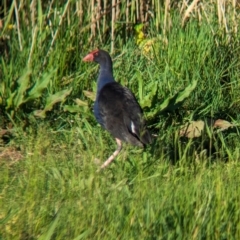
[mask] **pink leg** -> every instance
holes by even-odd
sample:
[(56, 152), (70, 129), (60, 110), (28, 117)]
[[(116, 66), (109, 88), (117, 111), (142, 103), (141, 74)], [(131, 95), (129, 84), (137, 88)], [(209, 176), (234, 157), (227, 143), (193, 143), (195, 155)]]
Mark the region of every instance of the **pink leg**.
[(122, 148), (122, 144), (121, 140), (120, 140), (116, 138), (117, 146), (117, 148), (111, 156), (101, 165), (100, 170), (108, 166), (114, 159), (119, 153), (120, 152)]

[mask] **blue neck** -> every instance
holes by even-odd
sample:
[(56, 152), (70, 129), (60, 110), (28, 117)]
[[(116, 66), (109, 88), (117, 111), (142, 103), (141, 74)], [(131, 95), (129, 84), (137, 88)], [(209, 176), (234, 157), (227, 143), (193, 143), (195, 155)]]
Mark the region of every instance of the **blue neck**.
[(100, 66), (100, 71), (97, 82), (97, 95), (98, 95), (100, 91), (106, 84), (111, 82), (115, 82), (112, 71), (112, 67), (106, 66)]

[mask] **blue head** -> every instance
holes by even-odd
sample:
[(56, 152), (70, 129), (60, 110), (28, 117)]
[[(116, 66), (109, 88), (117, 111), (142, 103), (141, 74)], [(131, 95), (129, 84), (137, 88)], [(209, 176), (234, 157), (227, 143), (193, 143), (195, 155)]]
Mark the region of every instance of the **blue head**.
[(99, 64), (100, 66), (100, 72), (98, 78), (98, 94), (104, 85), (110, 82), (114, 82), (115, 81), (113, 75), (112, 64), (112, 60), (108, 52), (105, 51), (100, 49), (96, 49), (98, 50), (95, 50), (86, 55), (83, 59), (83, 61), (88, 62), (95, 62)]

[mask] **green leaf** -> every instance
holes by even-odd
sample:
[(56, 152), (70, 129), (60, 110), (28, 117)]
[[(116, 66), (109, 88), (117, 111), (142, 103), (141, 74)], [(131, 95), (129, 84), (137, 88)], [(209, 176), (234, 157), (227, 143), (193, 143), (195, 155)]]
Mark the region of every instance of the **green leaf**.
[(46, 111), (44, 110), (36, 110), (33, 112), (34, 116), (42, 118), (45, 118), (46, 116)]
[(154, 82), (151, 87), (151, 92), (147, 95), (141, 100), (140, 99), (140, 104), (142, 108), (149, 107), (147, 108), (151, 108), (153, 104), (153, 102), (157, 94), (158, 87), (158, 83), (156, 82)]
[(71, 93), (72, 89), (71, 87), (70, 89), (66, 89), (58, 92), (54, 94), (49, 96), (46, 101), (46, 104), (43, 110), (38, 110), (34, 111), (34, 115), (38, 117), (45, 118), (46, 116), (46, 112), (52, 110), (52, 109), (54, 105), (55, 104), (59, 102), (63, 102), (70, 93)]
[(88, 103), (81, 100), (77, 98), (74, 100), (77, 105), (80, 106), (88, 106)]
[(58, 92), (54, 94), (49, 96), (46, 101), (46, 105), (44, 109), (46, 111), (48, 111), (52, 109), (53, 105), (59, 102), (63, 102), (67, 96), (71, 93), (72, 89), (71, 87), (70, 89), (66, 89)]
[(147, 114), (147, 118), (154, 118), (154, 117), (162, 112), (167, 110), (172, 111), (179, 107), (179, 106), (185, 99), (189, 97), (189, 96), (197, 86), (197, 81), (195, 80), (184, 89), (185, 90), (180, 91), (173, 96), (170, 97), (164, 100), (164, 102), (157, 107), (154, 111), (152, 111)]
[(30, 76), (31, 72), (30, 69), (27, 69), (17, 82), (19, 87), (16, 89), (14, 93), (16, 94), (13, 101), (14, 105), (14, 106), (17, 110), (19, 106), (23, 103), (24, 103), (24, 98), (26, 90), (29, 88), (29, 84)]
[(80, 107), (76, 105), (70, 106), (72, 105), (65, 105), (64, 108), (65, 113), (67, 111), (71, 113), (75, 113), (80, 112), (82, 111), (82, 107), (81, 109)]
[(85, 96), (89, 98), (93, 101), (95, 101), (96, 95), (94, 92), (92, 92), (84, 90), (83, 92)]
[(24, 102), (26, 102), (37, 99), (38, 98), (42, 95), (43, 90), (47, 87), (49, 83), (51, 78), (56, 71), (54, 70), (49, 73), (47, 73), (43, 74), (41, 78), (36, 80), (36, 82), (32, 88), (28, 93), (28, 95), (26, 99), (24, 99)]
[(189, 96), (196, 87), (197, 86), (197, 82), (199, 81), (195, 80), (191, 83), (191, 84), (187, 86), (184, 90), (178, 93), (177, 96), (176, 103), (182, 102), (184, 100), (189, 97)]
[(163, 111), (167, 109), (169, 110), (173, 110), (177, 108), (179, 105), (179, 103), (183, 102), (186, 98), (190, 97), (189, 96), (196, 87), (197, 85), (197, 81), (193, 81), (192, 83), (187, 86), (184, 90), (180, 91), (176, 94), (174, 96), (167, 98), (161, 105), (160, 104), (159, 111)]
[(8, 98), (7, 97), (6, 104), (7, 102), (6, 110), (7, 110), (12, 107), (13, 107), (13, 98), (15, 97), (16, 93), (15, 91), (13, 94), (12, 92)]

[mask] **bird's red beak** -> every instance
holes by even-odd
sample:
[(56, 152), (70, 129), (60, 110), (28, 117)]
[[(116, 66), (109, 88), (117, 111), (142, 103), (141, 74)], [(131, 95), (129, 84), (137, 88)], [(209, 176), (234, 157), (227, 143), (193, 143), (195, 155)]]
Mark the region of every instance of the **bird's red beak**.
[(85, 56), (83, 59), (84, 62), (90, 62), (94, 61), (94, 55), (98, 55), (98, 53), (99, 49), (97, 49), (93, 51)]
[(90, 62), (94, 61), (94, 55), (91, 53), (90, 53), (86, 55), (83, 59), (84, 62)]

